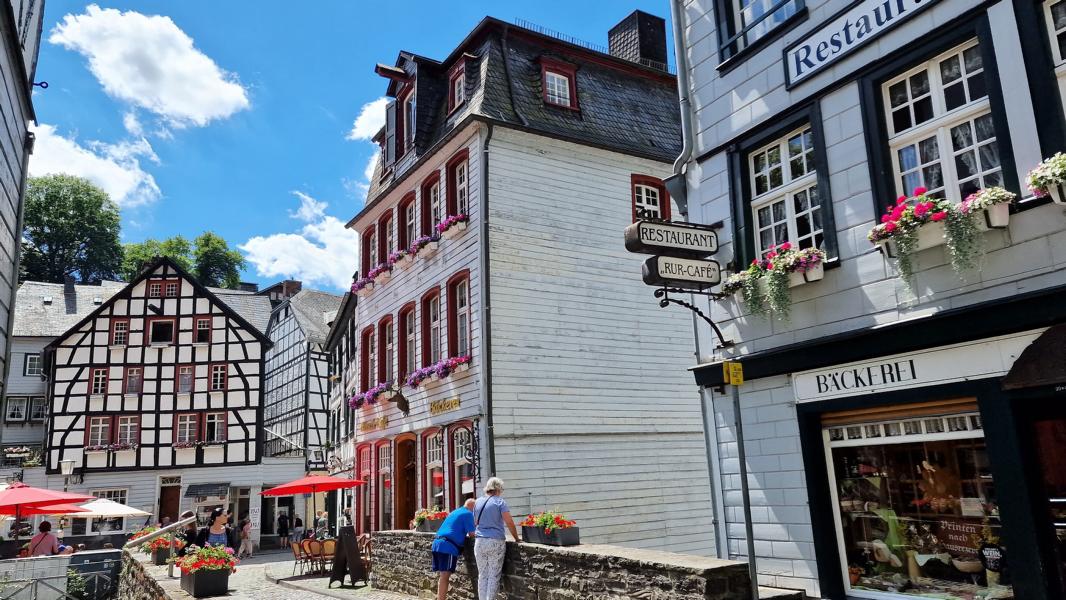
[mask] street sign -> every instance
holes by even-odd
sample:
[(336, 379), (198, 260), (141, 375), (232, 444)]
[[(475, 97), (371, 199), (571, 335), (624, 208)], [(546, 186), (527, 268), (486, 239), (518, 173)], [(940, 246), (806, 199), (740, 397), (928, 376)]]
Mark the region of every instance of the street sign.
[(642, 277), (645, 284), (656, 286), (667, 286), (680, 288), (701, 290), (721, 282), (720, 264), (713, 260), (702, 260), (661, 256), (653, 256), (646, 260), (642, 268)]
[(726, 361), (722, 363), (723, 371), (723, 378), (725, 383), (729, 385), (739, 386), (743, 384), (744, 380), (743, 375), (743, 368), (742, 363), (731, 361)]
[(707, 225), (649, 220), (639, 220), (626, 228), (624, 234), (626, 249), (631, 252), (647, 254), (658, 254), (681, 257), (696, 258), (704, 258), (715, 254), (718, 249), (717, 233)]

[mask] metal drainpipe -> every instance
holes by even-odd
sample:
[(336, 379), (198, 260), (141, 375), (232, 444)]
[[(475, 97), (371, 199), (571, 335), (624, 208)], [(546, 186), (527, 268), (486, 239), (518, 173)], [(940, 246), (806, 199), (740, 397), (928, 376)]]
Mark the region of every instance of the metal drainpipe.
[[(682, 0), (671, 0), (671, 14), (676, 67), (683, 147), (673, 166), (673, 173), (678, 176), (685, 172), (695, 145), (690, 97), (691, 91), (690, 85)], [(720, 486), (716, 485), (715, 478), (719, 470), (717, 461), (718, 449), (718, 438), (714, 422), (708, 420), (708, 410), (705, 391), (701, 386), (699, 395), (703, 421), (708, 478), (711, 494), (713, 533), (717, 552), (720, 558), (728, 557), (728, 543), (723, 544), (721, 512), (719, 493)], [(694, 353), (697, 364), (702, 363), (698, 316), (693, 312), (691, 316), (694, 342)], [(686, 197), (683, 215), (685, 221), (689, 221), (689, 205)], [(690, 302), (695, 305), (695, 295), (690, 295)], [(713, 410), (709, 416), (714, 419)]]
[(481, 286), (481, 366), (479, 370), (479, 386), (484, 398), (486, 429), (486, 448), (488, 457), (488, 471), (490, 475), (496, 475), (491, 376), (492, 372), (491, 349), (491, 340), (490, 283), (488, 258), (489, 250), (489, 219), (488, 202), (489, 144), (494, 131), (491, 123), (485, 123), (486, 130), (481, 143), (481, 204), (480, 208), (481, 228), (480, 234), (481, 238), (479, 264)]

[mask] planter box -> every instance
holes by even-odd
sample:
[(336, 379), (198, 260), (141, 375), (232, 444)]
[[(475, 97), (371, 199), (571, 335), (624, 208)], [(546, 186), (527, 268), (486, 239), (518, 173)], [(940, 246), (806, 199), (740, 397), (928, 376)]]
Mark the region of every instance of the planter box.
[[(919, 251), (946, 244), (945, 232), (946, 234), (945, 225), (941, 222), (932, 222), (924, 225), (918, 229), (915, 251)], [(883, 253), (890, 258), (898, 258), (898, 252), (895, 240), (889, 239), (878, 244), (881, 248)]]
[(982, 231), (986, 231), (992, 229), (999, 229), (1006, 228), (1009, 223), (1009, 203), (1002, 203), (993, 206), (983, 211), (982, 214), (975, 216), (976, 220), (977, 228)]
[(562, 529), (553, 529), (550, 534), (545, 534), (543, 529), (536, 527), (522, 526), (522, 536), (524, 542), (558, 546), (574, 546), (580, 544), (579, 533), (579, 527), (573, 527)]
[(812, 268), (804, 272), (789, 272), (790, 282), (788, 287), (795, 287), (807, 283), (822, 280), (824, 277), (824, 263), (820, 262)]
[(19, 452), (15, 453), (5, 453), (4, 456), (8, 458), (23, 458), (27, 457), (31, 454), (27, 452)]
[(179, 448), (175, 449), (175, 464), (194, 464), (196, 461), (196, 450), (195, 446), (190, 448)]
[(446, 230), (441, 234), (444, 239), (452, 239), (459, 236), (463, 232), (467, 229), (468, 222), (461, 222), (454, 224)]
[(161, 566), (166, 565), (170, 555), (170, 548), (164, 548), (153, 551), (152, 556), (152, 562), (154, 565)]
[(357, 297), (363, 298), (369, 294), (373, 289), (374, 285), (373, 281), (361, 289), (356, 292)]
[(380, 274), (376, 277), (375, 276), (374, 284), (382, 284), (387, 282), (391, 279), (392, 275), (391, 271), (387, 271)]
[(388, 401), (396, 396), (396, 391), (392, 390), (387, 390), (378, 395), (376, 401)]
[(108, 466), (108, 451), (85, 451), (85, 467), (95, 468), (99, 468)]
[(433, 520), (429, 519), (426, 519), (416, 527), (416, 530), (420, 532), (437, 532), (444, 520), (442, 519)]
[(203, 570), (190, 573), (181, 572), (181, 589), (196, 598), (226, 595), (228, 590), (228, 581), (230, 574), (229, 570)]
[(439, 246), (439, 242), (429, 242), (418, 251), (418, 255), (425, 257), (431, 256), (437, 252)]
[(395, 263), (395, 264), (401, 268), (405, 268), (414, 263), (414, 256), (407, 254)]
[(115, 466), (119, 467), (136, 466), (136, 460), (137, 450), (131, 449), (126, 450), (120, 450), (115, 452)]
[(470, 370), (470, 363), (465, 363), (459, 365), (454, 368), (454, 373), (464, 373)]
[(1058, 184), (1048, 189), (1049, 195), (1055, 204), (1066, 205), (1066, 187), (1062, 184)]

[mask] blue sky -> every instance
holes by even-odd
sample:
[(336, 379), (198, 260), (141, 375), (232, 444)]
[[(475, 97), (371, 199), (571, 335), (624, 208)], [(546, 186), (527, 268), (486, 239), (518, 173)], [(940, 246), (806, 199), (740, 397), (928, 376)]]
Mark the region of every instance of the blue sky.
[(182, 235), (191, 238), (210, 228), (244, 250), (250, 261), (243, 278), (266, 284), (289, 275), (321, 289), (341, 289), (355, 268), (356, 237), (341, 226), (363, 205), (367, 166), (377, 150), (367, 139), (353, 139), (380, 126), (385, 81), (372, 72), (375, 62), (392, 63), (401, 49), (441, 59), (487, 14), (510, 22), (519, 17), (602, 46), (608, 29), (636, 8), (668, 18), (668, 0), (453, 2), (411, 0), (405, 3), (364, 1), (197, 0), (88, 3), (48, 0), (37, 77), (51, 86), (35, 92), (38, 145), (30, 167), (32, 174), (65, 171), (89, 177), (108, 190), (123, 209), (123, 242)]

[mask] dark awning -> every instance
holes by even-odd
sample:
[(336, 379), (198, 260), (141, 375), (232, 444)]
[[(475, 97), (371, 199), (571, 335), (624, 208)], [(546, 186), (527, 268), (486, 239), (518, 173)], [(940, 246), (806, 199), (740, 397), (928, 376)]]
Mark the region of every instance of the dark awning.
[(224, 497), (228, 495), (229, 487), (229, 483), (205, 483), (201, 484), (190, 484), (184, 495), (186, 497)]

